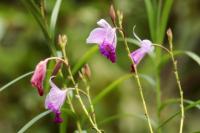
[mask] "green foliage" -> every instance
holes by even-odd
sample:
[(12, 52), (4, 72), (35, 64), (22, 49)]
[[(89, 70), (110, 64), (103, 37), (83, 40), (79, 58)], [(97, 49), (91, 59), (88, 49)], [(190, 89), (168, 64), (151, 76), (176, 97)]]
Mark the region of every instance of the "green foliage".
[(17, 133), (23, 133), (28, 129), (39, 120), (45, 116), (51, 113), (51, 111), (49, 110), (47, 111), (46, 111), (38, 115), (31, 120), (18, 131)]

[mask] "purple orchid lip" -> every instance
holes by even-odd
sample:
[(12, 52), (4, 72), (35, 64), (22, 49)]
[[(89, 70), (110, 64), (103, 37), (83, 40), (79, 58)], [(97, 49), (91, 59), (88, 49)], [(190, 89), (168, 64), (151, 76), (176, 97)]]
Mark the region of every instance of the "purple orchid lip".
[(109, 44), (105, 42), (103, 44), (99, 45), (99, 49), (102, 55), (106, 57), (113, 63), (117, 62), (116, 61), (116, 57), (115, 48), (114, 49), (113, 45)]
[(88, 43), (97, 43), (99, 46), (100, 53), (108, 59), (113, 63), (117, 62), (116, 61), (116, 49), (117, 39), (116, 32), (116, 28), (112, 28), (104, 19), (102, 19), (96, 23), (101, 27), (93, 29), (91, 32), (89, 36), (86, 41)]

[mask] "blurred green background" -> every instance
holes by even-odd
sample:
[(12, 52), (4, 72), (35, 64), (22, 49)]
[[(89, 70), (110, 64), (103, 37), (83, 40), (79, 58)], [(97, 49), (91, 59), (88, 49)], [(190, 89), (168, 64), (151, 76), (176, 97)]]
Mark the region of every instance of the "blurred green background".
[[(14, 0), (0, 0), (0, 87), (13, 79), (25, 73), (33, 70), (39, 61), (47, 57), (51, 56), (51, 54), (44, 36), (40, 28), (31, 14), (20, 1)], [(67, 51), (72, 67), (81, 56), (92, 47), (86, 44), (86, 39), (92, 29), (97, 26), (96, 23), (99, 19), (103, 18), (107, 20), (111, 23), (108, 13), (111, 1), (105, 0), (63, 0), (56, 29), (57, 33), (67, 34), (68, 39)], [(119, 85), (117, 89), (108, 95), (95, 106), (98, 121), (100, 122), (109, 117), (118, 114), (132, 114), (101, 125), (99, 126), (108, 133), (146, 133), (148, 130), (146, 122), (138, 116), (143, 115), (143, 110), (137, 87), (135, 81), (132, 79), (126, 81)], [(38, 114), (44, 111), (44, 97), (39, 97), (35, 89), (30, 86), (30, 76), (18, 82), (0, 93), (0, 133), (12, 133), (16, 132), (26, 123)], [(174, 41), (175, 49), (182, 50), (190, 50), (200, 55), (200, 0), (174, 0), (168, 24), (172, 28), (174, 35)], [(92, 71), (91, 86), (91, 92), (93, 97), (113, 81), (125, 74), (130, 73), (130, 64), (123, 46), (121, 42), (118, 42), (117, 51), (117, 64), (112, 64), (98, 53), (95, 54), (89, 62)], [(132, 37), (132, 26), (137, 25), (136, 31), (139, 37), (144, 39), (150, 37), (145, 5), (143, 0), (114, 0), (114, 5), (124, 13), (124, 22), (125, 32), (127, 36)], [(185, 99), (196, 100), (200, 100), (200, 68), (197, 63), (190, 59), (186, 56), (178, 57), (178, 67), (184, 92)], [(161, 78), (162, 100), (179, 97), (179, 93), (176, 84), (172, 70), (172, 63), (167, 63), (162, 68)], [(53, 115), (48, 115), (32, 126), (27, 132), (34, 133), (57, 133), (59, 129), (57, 124), (53, 124)], [(194, 108), (186, 113), (184, 129), (184, 133), (191, 133), (196, 131), (200, 131), (200, 110)], [(144, 81), (142, 81), (149, 111), (151, 118), (156, 119), (155, 87)], [(150, 75), (154, 78), (152, 65), (153, 61), (150, 57), (146, 57), (139, 66), (139, 73)], [(176, 117), (163, 128), (164, 133), (173, 133), (178, 132), (179, 117)], [(162, 113), (162, 120), (165, 120), (179, 109), (179, 104), (174, 104), (164, 109)], [(55, 0), (46, 0), (46, 17), (49, 19)], [(70, 119), (67, 131), (72, 132), (75, 127), (74, 121)], [(132, 51), (137, 46), (129, 44)]]

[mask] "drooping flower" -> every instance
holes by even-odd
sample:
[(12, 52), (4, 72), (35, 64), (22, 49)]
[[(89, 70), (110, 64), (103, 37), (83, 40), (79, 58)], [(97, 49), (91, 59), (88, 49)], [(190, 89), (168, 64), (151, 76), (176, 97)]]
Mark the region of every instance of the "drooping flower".
[(46, 97), (45, 102), (45, 108), (50, 110), (55, 113), (55, 117), (54, 121), (57, 123), (61, 123), (63, 121), (60, 115), (61, 115), (61, 111), (60, 110), (62, 106), (63, 105), (66, 98), (67, 90), (62, 90), (57, 87), (52, 81), (52, 78), (54, 78), (54, 76), (52, 76), (49, 81), (51, 87), (50, 91)]
[(116, 28), (112, 28), (104, 19), (102, 19), (96, 23), (101, 27), (93, 29), (91, 32), (89, 36), (86, 41), (88, 43), (97, 43), (99, 45), (99, 49), (102, 55), (106, 57), (113, 63), (116, 61), (116, 49), (117, 39), (116, 32)]
[(31, 83), (33, 87), (36, 87), (40, 96), (44, 95), (43, 94), (43, 81), (45, 77), (46, 73), (46, 68), (48, 60), (46, 59), (44, 60), (39, 62), (36, 67), (33, 75), (31, 79)]
[(149, 53), (153, 52), (154, 48), (154, 46), (152, 46), (152, 42), (148, 40), (143, 40), (141, 41), (140, 42), (140, 48), (132, 52), (131, 55), (130, 54), (132, 60), (134, 61), (135, 65), (138, 65), (139, 63), (146, 54)]

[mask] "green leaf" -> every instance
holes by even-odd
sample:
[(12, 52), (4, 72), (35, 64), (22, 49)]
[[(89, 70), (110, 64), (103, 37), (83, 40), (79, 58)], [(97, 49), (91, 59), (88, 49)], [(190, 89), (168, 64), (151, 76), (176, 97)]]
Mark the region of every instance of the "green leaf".
[[(159, 112), (160, 112), (167, 106), (172, 104), (176, 104), (176, 103), (180, 102), (180, 99), (171, 99), (164, 101), (161, 106), (160, 105)], [(194, 103), (194, 101), (190, 100), (184, 99), (184, 102), (188, 104), (189, 104), (189, 105)], [(198, 105), (194, 106), (198, 109), (200, 109), (200, 105)]]
[(72, 70), (72, 74), (75, 75), (82, 66), (98, 51), (98, 46), (96, 45), (94, 46), (91, 48), (89, 48), (91, 49), (87, 51), (78, 61), (75, 65)]
[[(171, 116), (158, 126), (158, 130), (159, 129), (166, 125), (168, 122), (181, 113), (181, 110), (177, 112)], [(189, 110), (197, 106), (198, 105), (200, 105), (200, 100), (199, 100), (197, 101), (196, 101), (189, 105), (184, 108), (185, 112), (188, 110)]]
[(158, 36), (159, 34), (158, 40), (159, 38), (158, 42), (161, 43), (162, 43), (165, 33), (166, 27), (168, 20), (168, 19), (170, 12), (173, 2), (173, 0), (165, 0), (162, 13), (161, 16), (160, 22), (161, 20), (160, 25), (160, 29), (159, 27), (160, 30)]
[[(174, 55), (177, 56), (182, 55), (186, 55), (196, 62), (200, 67), (200, 58), (196, 53), (189, 51), (174, 51)], [(169, 54), (165, 55), (164, 55), (159, 65), (159, 67), (162, 67), (165, 63), (171, 59)]]
[(37, 22), (42, 30), (44, 35), (47, 40), (50, 40), (50, 36), (49, 34), (47, 24), (46, 26), (45, 21), (42, 16), (40, 11), (35, 2), (36, 1), (30, 0), (21, 0), (21, 1), (24, 5), (31, 13), (34, 17)]
[(26, 73), (16, 78), (5, 85), (0, 88), (0, 92), (12, 85), (18, 81), (24, 78), (29, 76), (30, 75), (34, 73), (34, 71), (32, 71), (27, 73)]
[(194, 52), (188, 51), (177, 51), (181, 54), (184, 54), (188, 56), (192, 59), (197, 63), (198, 63), (199, 67), (200, 65), (200, 57), (196, 54)]
[(155, 22), (155, 15), (153, 7), (151, 0), (144, 0), (147, 12), (148, 20), (148, 22), (150, 30), (151, 37), (154, 42), (155, 40), (155, 24), (154, 26)]
[[(98, 125), (104, 125), (109, 123), (113, 121), (118, 119), (127, 117), (128, 118), (134, 117), (135, 118), (141, 119), (145, 121), (147, 121), (146, 117), (144, 115), (134, 114), (123, 113), (119, 114), (108, 117), (105, 119), (99, 122)], [(156, 121), (150, 120), (152, 125), (155, 127), (157, 126), (155, 122)]]
[(122, 82), (134, 76), (132, 75), (134, 74), (128, 74), (126, 75), (121, 77), (114, 81), (105, 88), (103, 89), (102, 90), (92, 101), (94, 105), (95, 104), (98, 103), (100, 100), (111, 92), (115, 90), (117, 85), (118, 85)]
[(148, 83), (154, 87), (156, 86), (156, 84), (155, 80), (151, 77), (147, 75), (143, 74), (140, 74), (140, 77), (147, 81)]
[(49, 110), (47, 111), (46, 111), (40, 114), (35, 117), (25, 125), (16, 133), (23, 133), (32, 126), (32, 125), (45, 116), (51, 113), (51, 111)]
[(54, 38), (55, 28), (58, 16), (60, 8), (62, 1), (63, 0), (57, 0), (55, 4), (54, 8), (51, 15), (50, 25), (50, 29), (52, 37)]
[[(126, 38), (126, 41), (129, 43), (133, 44), (137, 46), (140, 46), (140, 42), (138, 40), (131, 38)], [(118, 38), (118, 42), (119, 41), (123, 42), (124, 40), (122, 38)]]

